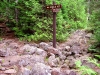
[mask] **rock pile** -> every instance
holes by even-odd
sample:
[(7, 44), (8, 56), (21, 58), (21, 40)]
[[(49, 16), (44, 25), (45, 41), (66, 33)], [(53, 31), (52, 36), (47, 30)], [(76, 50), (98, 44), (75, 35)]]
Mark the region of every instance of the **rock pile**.
[(74, 71), (75, 66), (75, 63), (78, 59), (83, 61), (85, 59), (90, 55), (86, 53), (89, 51), (87, 50), (89, 46), (88, 42), (92, 34), (91, 33), (87, 33), (83, 30), (78, 30), (72, 34), (71, 35), (69, 39), (64, 43), (58, 43), (57, 48), (53, 48), (51, 42), (48, 43), (42, 42), (38, 44), (34, 43), (23, 43), (19, 41), (19, 42), (15, 40), (8, 39), (2, 40), (0, 42), (0, 75), (78, 75), (78, 73)]

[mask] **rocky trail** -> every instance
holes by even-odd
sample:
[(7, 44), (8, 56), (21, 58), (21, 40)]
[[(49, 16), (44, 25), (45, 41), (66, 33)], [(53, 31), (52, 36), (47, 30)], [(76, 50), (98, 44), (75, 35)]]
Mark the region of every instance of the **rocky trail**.
[[(76, 31), (70, 35), (66, 42), (62, 43), (57, 43), (57, 48), (53, 48), (52, 46), (52, 42), (44, 43), (46, 42), (37, 43), (39, 44), (32, 42), (30, 43), (26, 42), (20, 41), (19, 40), (15, 38), (13, 39), (9, 39), (3, 38), (0, 42), (0, 75), (81, 75), (81, 72), (77, 71), (75, 67), (75, 62), (79, 60), (81, 61), (83, 65), (86, 65), (94, 69), (95, 64), (88, 63), (88, 61), (86, 61), (90, 55), (92, 54), (88, 53), (88, 47), (90, 46), (89, 41), (92, 34), (93, 33), (88, 33), (84, 30), (78, 30)], [(95, 70), (100, 73), (99, 70)]]

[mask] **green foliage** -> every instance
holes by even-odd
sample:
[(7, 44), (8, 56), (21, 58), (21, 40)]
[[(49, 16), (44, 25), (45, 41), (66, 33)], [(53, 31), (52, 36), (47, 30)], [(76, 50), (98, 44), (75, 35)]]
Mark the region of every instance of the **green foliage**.
[(76, 68), (78, 68), (78, 69), (81, 73), (81, 75), (97, 75), (97, 73), (93, 70), (90, 68), (86, 66), (82, 65), (81, 61), (77, 61), (76, 64)]
[(64, 20), (66, 20), (67, 24), (70, 25), (70, 26), (72, 29), (83, 28), (87, 27), (86, 18), (85, 5), (85, 4), (84, 0), (76, 0), (78, 1), (74, 0), (63, 0), (62, 2), (61, 0), (62, 8), (62, 12)]
[(100, 60), (100, 55), (95, 55), (96, 58)]
[[(52, 12), (42, 7), (46, 7), (44, 6), (48, 5), (52, 4), (52, 0), (41, 1), (35, 0), (18, 0), (12, 1), (14, 0), (3, 0), (5, 1), (0, 1), (0, 15), (7, 17), (7, 19), (9, 19), (8, 25), (15, 31), (16, 36), (18, 36), (21, 40), (25, 40), (32, 41), (32, 40), (37, 41), (51, 41), (52, 39)], [(56, 0), (54, 1), (58, 4), (61, 4), (62, 6), (61, 10), (57, 13), (57, 30), (56, 28), (57, 41), (62, 41), (66, 40), (67, 36), (69, 35), (70, 31), (80, 28), (86, 28), (87, 26), (86, 16), (85, 7), (85, 0), (64, 0), (62, 1)]]
[(95, 44), (93, 45), (88, 49), (91, 51), (95, 52), (100, 53), (100, 1), (98, 0), (91, 0), (90, 7), (91, 7), (90, 10), (91, 14), (90, 18), (89, 22), (90, 20), (90, 26), (94, 34), (93, 36), (93, 40), (97, 40), (93, 43)]
[(2, 38), (0, 36), (0, 41), (2, 41)]
[(90, 62), (94, 64), (98, 67), (100, 68), (100, 64), (99, 64), (97, 59), (93, 58), (90, 57), (88, 60)]

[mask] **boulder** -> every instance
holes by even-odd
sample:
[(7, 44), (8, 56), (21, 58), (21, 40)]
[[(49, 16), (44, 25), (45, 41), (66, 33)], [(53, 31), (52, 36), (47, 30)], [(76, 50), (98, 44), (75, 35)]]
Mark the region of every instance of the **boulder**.
[(21, 48), (19, 49), (23, 50), (23, 54), (27, 55), (26, 54), (32, 55), (33, 54), (34, 54), (37, 49), (37, 47), (31, 46), (28, 44), (25, 45)]
[(89, 33), (85, 35), (86, 38), (90, 38), (92, 35), (92, 33)]
[(60, 59), (59, 58), (55, 58), (55, 55), (53, 53), (48, 59), (48, 61), (47, 61), (50, 66), (52, 67), (56, 66), (60, 63)]
[(34, 64), (34, 66), (32, 68), (30, 75), (51, 75), (51, 71), (50, 70), (51, 68), (50, 67), (45, 65), (45, 64), (37, 62), (38, 63)]
[(49, 46), (47, 43), (43, 42), (42, 41), (39, 45), (39, 47), (43, 49), (43, 50), (47, 50), (47, 49)]
[(43, 57), (46, 57), (47, 56), (47, 52), (42, 49), (38, 48), (37, 49), (35, 52), (35, 54), (39, 55)]
[(70, 50), (72, 53), (73, 54), (78, 54), (82, 53), (81, 47), (79, 46), (73, 45)]

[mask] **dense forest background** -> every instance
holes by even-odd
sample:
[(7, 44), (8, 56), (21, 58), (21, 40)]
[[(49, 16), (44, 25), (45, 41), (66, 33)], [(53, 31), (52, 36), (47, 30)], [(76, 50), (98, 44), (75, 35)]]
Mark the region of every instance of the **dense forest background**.
[[(1, 0), (0, 3), (0, 22), (6, 23), (7, 26), (14, 31), (15, 35), (21, 39), (21, 40), (25, 40), (32, 41), (32, 40), (37, 41), (52, 41), (52, 11), (49, 11), (45, 9), (45, 6), (48, 5), (52, 4), (52, 0), (23, 0)], [(73, 31), (77, 29), (85, 29), (95, 34), (95, 36), (96, 40), (100, 42), (99, 33), (100, 35), (100, 21), (99, 23), (100, 17), (100, 1), (98, 0), (55, 0), (56, 4), (61, 4), (62, 6), (61, 10), (57, 13), (57, 32), (56, 37), (57, 35), (57, 41), (62, 41), (66, 40), (67, 36)]]

